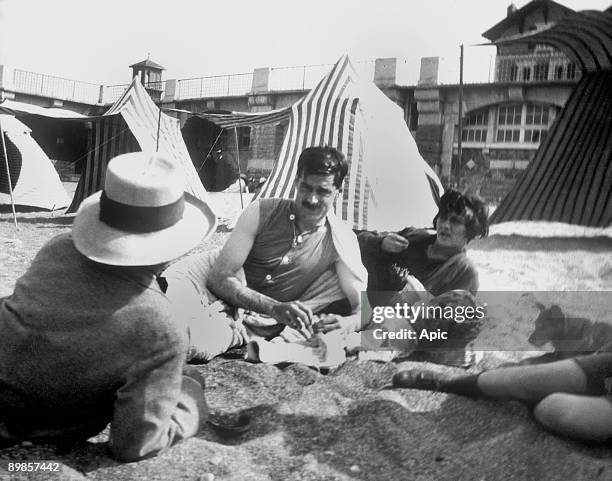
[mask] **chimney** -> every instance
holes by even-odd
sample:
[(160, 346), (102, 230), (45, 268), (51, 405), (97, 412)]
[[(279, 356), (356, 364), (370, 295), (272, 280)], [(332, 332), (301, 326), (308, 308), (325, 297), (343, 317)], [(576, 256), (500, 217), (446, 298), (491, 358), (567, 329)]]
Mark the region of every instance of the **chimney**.
[(509, 17), (513, 15), (517, 10), (517, 8), (514, 3), (511, 3), (507, 8), (507, 17)]

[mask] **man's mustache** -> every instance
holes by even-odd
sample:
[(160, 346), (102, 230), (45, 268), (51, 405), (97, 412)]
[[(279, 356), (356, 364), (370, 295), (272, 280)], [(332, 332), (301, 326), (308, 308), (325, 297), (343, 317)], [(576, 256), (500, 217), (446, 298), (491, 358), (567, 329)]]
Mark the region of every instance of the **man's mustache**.
[(313, 204), (309, 202), (305, 201), (303, 201), (302, 204), (302, 206), (306, 208), (311, 210), (315, 210), (319, 208), (319, 204)]

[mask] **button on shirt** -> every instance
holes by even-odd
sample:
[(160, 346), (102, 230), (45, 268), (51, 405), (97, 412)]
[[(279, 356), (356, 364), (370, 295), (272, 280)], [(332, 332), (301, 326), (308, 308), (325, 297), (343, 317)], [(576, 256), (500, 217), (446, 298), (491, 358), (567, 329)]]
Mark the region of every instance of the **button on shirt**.
[(261, 199), (260, 204), (260, 226), (250, 253), (244, 265), (245, 274), (248, 286), (263, 294), (283, 302), (288, 302), (296, 299), (317, 279), (339, 259), (335, 249), (328, 226), (301, 234), (302, 242), (297, 242), (294, 221), (290, 219), (293, 201), (285, 199)]

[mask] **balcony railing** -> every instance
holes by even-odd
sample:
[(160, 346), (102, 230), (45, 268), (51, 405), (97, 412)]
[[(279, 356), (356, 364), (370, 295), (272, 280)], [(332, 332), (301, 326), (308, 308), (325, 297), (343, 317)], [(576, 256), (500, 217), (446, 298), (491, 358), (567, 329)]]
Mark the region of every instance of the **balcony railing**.
[(580, 77), (580, 71), (574, 63), (564, 54), (556, 52), (555, 52), (528, 55), (510, 55), (498, 56), (496, 60), (495, 75), (495, 81), (500, 82), (533, 82), (558, 81), (577, 81)]
[[(309, 65), (290, 67), (270, 68), (269, 91), (300, 90), (309, 90), (315, 87), (320, 80), (331, 70), (334, 64), (320, 64), (316, 65)], [(375, 61), (358, 61), (353, 63), (356, 71), (364, 78), (368, 80), (373, 80), (374, 76)]]
[[(120, 84), (116, 85), (105, 86), (103, 91), (102, 102), (104, 104), (112, 104), (118, 100), (128, 88), (130, 84)], [(164, 90), (165, 82), (163, 81), (158, 81), (154, 82), (149, 82), (144, 85), (146, 89), (151, 96), (153, 100), (160, 100)]]
[(93, 104), (97, 104), (99, 100), (101, 85), (62, 78), (18, 69), (14, 69), (13, 76), (13, 84), (15, 91), (59, 99)]
[(235, 74), (194, 78), (178, 80), (178, 93), (177, 97), (181, 99), (202, 98), (246, 95), (251, 89), (253, 77), (253, 73), (244, 73), (240, 74)]
[[(464, 83), (577, 81), (581, 74), (576, 65), (562, 53), (550, 51), (521, 55), (504, 55), (496, 57), (490, 55), (488, 60), (477, 57), (475, 49), (467, 50), (464, 71)], [(16, 69), (13, 74), (14, 91), (59, 99), (92, 104), (111, 104), (120, 98), (130, 84), (125, 84), (105, 86)], [(227, 74), (176, 80), (171, 96), (176, 100), (237, 96), (244, 96), (252, 91), (254, 73)], [(311, 90), (330, 70), (333, 64), (319, 64), (292, 67), (270, 68), (267, 86), (267, 91)], [(455, 84), (459, 82), (458, 68), (459, 62), (454, 58), (440, 58), (438, 85)], [(401, 61), (396, 62), (395, 85), (418, 85), (417, 71), (413, 62)], [(352, 62), (363, 79), (374, 80), (375, 60)], [(157, 81), (148, 83), (144, 86), (156, 102), (162, 99), (166, 82)]]

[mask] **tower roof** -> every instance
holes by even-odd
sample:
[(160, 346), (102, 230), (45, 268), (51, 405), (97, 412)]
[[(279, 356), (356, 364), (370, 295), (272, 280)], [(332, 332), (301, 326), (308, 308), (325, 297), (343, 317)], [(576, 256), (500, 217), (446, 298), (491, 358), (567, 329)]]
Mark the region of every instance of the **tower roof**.
[(145, 67), (153, 69), (161, 70), (165, 70), (166, 69), (162, 66), (152, 61), (148, 58), (147, 59), (129, 66), (129, 68), (140, 67)]

